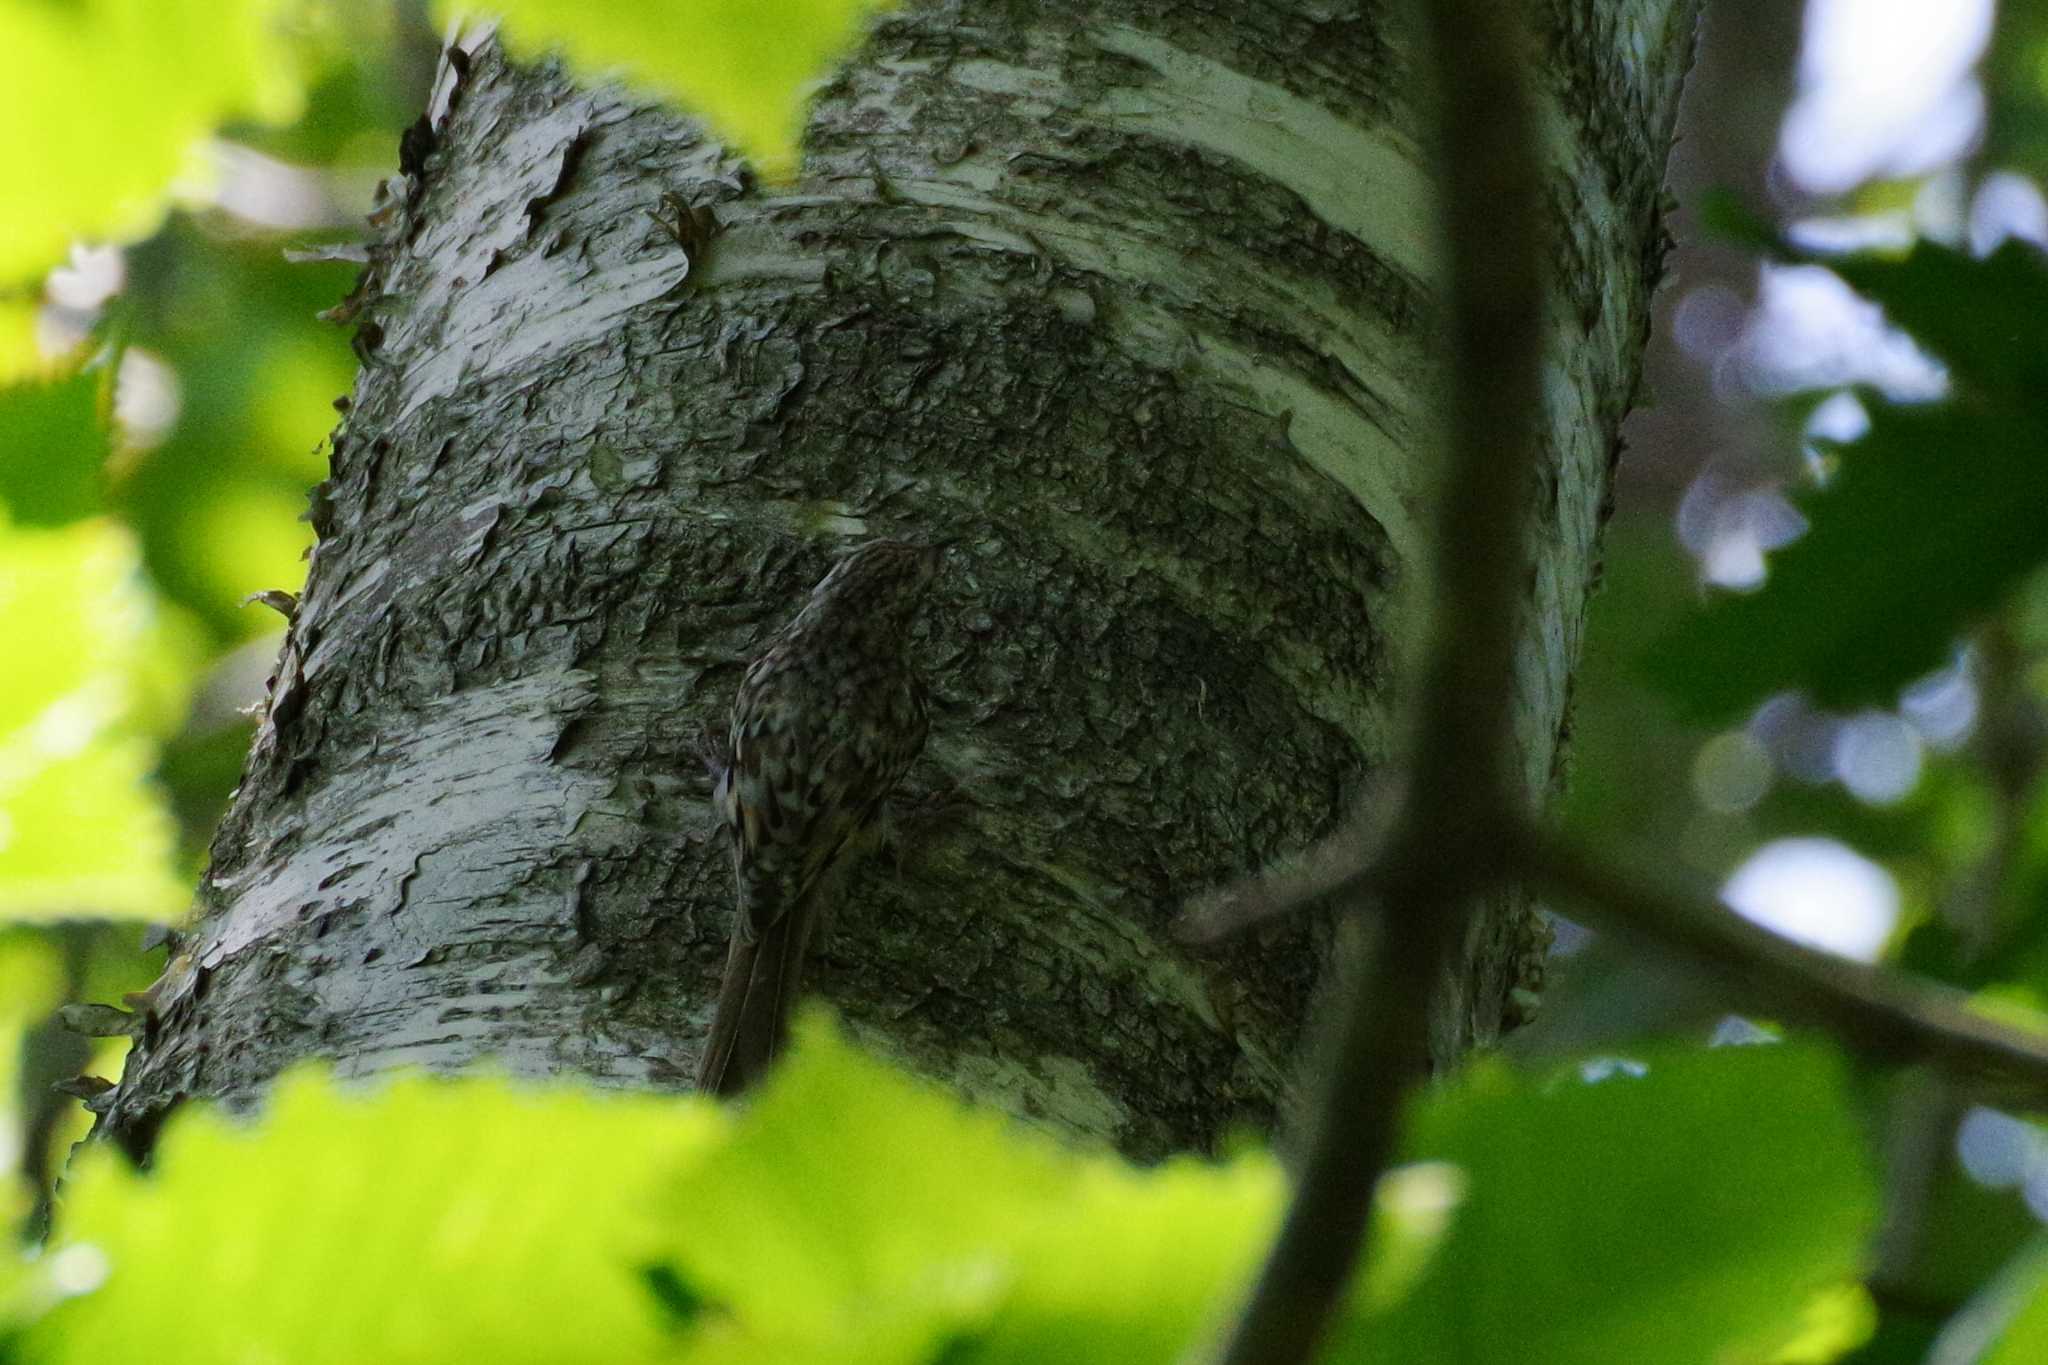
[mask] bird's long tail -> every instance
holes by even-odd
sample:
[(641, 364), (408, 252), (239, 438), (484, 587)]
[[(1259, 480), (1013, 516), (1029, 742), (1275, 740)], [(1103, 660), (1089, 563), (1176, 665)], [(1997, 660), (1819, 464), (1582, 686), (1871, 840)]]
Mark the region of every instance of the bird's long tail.
[(720, 992), (698, 1074), (698, 1090), (723, 1096), (737, 1095), (759, 1080), (783, 1047), (788, 1019), (799, 992), (805, 957), (813, 927), (815, 895), (807, 895), (751, 942), (745, 942), (735, 926)]

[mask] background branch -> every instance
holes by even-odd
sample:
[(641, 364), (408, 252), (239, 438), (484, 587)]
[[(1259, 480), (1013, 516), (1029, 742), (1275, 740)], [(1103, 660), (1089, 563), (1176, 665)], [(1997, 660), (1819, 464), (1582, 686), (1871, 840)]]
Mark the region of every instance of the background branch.
[(1190, 901), (1175, 931), (1183, 941), (1200, 944), (1214, 943), (1321, 902), (1339, 900), (1362, 893), (1387, 844), (1406, 799), (1405, 784), (1393, 769), (1381, 769), (1367, 778), (1351, 812), (1338, 829), (1304, 851), (1252, 875), (1214, 889)]
[(1683, 955), (1689, 961), (1714, 969), (1741, 995), (1775, 1014), (1804, 1019), (1826, 1028), (1847, 1048), (1893, 1063), (1929, 1062), (1952, 1075), (1971, 1078), (2000, 1097), (2048, 1109), (2048, 1038), (1997, 1022), (1968, 1008), (1968, 996), (1944, 985), (1840, 957), (1790, 941), (1712, 902), (1690, 900), (1645, 877), (1634, 877), (1598, 863), (1555, 838), (1528, 831), (1505, 834), (1510, 867), (1555, 898), (1570, 901), (1595, 928)]

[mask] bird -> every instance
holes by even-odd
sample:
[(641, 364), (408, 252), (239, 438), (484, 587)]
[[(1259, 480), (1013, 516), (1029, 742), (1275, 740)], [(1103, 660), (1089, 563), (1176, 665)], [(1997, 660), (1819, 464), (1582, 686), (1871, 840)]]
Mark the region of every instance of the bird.
[(775, 634), (742, 676), (723, 749), (712, 751), (713, 804), (730, 839), (737, 900), (727, 960), (696, 1083), (700, 1091), (721, 1096), (738, 1095), (759, 1079), (779, 1054), (809, 948), (844, 870), (868, 844), (890, 795), (921, 752), (928, 732), (927, 694), (914, 666), (908, 628), (939, 566), (942, 548), (880, 538), (855, 547), (814, 587), (801, 611)]

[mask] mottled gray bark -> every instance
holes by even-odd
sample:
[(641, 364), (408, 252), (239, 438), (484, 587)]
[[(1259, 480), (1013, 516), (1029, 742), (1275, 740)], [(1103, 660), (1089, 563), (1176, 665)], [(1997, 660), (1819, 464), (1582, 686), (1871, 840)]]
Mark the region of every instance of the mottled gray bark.
[[(1330, 0), (919, 5), (893, 15), (816, 104), (802, 181), (766, 192), (694, 125), (481, 48), (425, 146), (361, 289), (363, 370), (314, 511), (320, 543), (256, 744), (202, 889), (203, 917), (165, 982), (108, 1118), (132, 1142), (179, 1096), (245, 1097), (289, 1062), (323, 1056), (349, 1074), (494, 1056), (518, 1073), (581, 1072), (611, 1084), (683, 1086), (708, 1019), (732, 898), (694, 743), (726, 713), (742, 664), (847, 543), (874, 534), (961, 538), (917, 641), (940, 705), (919, 785), (963, 784), (972, 813), (854, 877), (811, 978), (865, 1043), (1020, 1111), (1151, 1156), (1269, 1117), (1283, 1093), (1328, 934), (1300, 923), (1219, 953), (1191, 955), (1167, 934), (1179, 898), (1312, 839), (1390, 753), (1426, 622), (1434, 479), (1431, 171), (1406, 35), (1381, 5)], [(1619, 421), (1630, 398), (1663, 242), (1657, 191), (1691, 31), (1686, 0), (1593, 0), (1543, 10), (1543, 77), (1559, 272), (1545, 480), (1530, 520), (1541, 547), (1515, 686), (1523, 776), (1532, 803), (1553, 785)], [(1432, 1043), (1440, 1061), (1497, 1036), (1540, 969), (1541, 930), (1514, 904), (1485, 920)], [(716, 217), (676, 224), (663, 194)]]

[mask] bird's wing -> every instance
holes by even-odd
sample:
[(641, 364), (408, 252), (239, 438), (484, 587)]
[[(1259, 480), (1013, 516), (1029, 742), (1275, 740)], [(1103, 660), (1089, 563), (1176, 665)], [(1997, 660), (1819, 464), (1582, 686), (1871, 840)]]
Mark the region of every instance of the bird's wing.
[(846, 771), (844, 737), (831, 730), (832, 713), (805, 706), (756, 716), (733, 727), (729, 794), (723, 814), (732, 832), (742, 928), (750, 938), (763, 932), (811, 889), (841, 855), (851, 838), (871, 819), (879, 796), (877, 775)]

